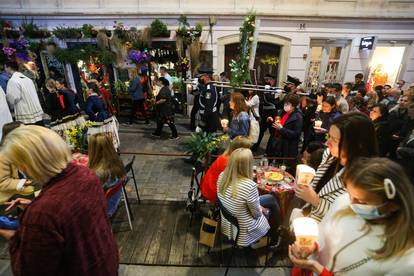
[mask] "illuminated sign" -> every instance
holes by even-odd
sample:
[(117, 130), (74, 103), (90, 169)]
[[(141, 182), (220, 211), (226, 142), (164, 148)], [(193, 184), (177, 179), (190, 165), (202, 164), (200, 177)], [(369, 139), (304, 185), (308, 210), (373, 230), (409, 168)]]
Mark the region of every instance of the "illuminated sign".
[(372, 37), (367, 37), (361, 38), (359, 49), (361, 50), (365, 49), (370, 50), (374, 47), (373, 46), (375, 38), (374, 36), (370, 36)]

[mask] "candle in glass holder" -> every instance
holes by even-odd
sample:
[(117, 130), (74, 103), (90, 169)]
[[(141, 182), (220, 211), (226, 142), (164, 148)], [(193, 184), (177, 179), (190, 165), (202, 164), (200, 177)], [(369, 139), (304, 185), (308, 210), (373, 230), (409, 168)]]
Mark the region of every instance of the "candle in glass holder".
[(296, 238), (296, 243), (301, 250), (308, 250), (308, 252), (313, 252), (318, 236), (318, 226), (317, 221), (313, 219), (308, 217), (301, 217), (293, 220), (293, 227)]
[(228, 127), (229, 120), (227, 119), (222, 119), (221, 121), (221, 125), (223, 128)]
[(316, 120), (315, 123), (315, 127), (320, 128), (321, 128), (322, 125), (322, 121), (320, 120)]

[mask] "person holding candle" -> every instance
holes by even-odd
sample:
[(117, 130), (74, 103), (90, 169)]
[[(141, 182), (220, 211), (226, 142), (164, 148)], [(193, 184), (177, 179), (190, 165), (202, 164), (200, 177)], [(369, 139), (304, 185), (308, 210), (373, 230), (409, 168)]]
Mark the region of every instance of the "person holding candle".
[(316, 113), (316, 115), (314, 131), (315, 140), (322, 142), (326, 142), (326, 133), (328, 132), (331, 125), (334, 120), (340, 116), (341, 116), (341, 113), (336, 110), (336, 101), (334, 97), (333, 96), (329, 96), (325, 98), (324, 97), (322, 104), (322, 109), (321, 111)]
[[(261, 238), (266, 235), (270, 227), (265, 215), (269, 216), (270, 220), (274, 222), (272, 229), (272, 243), (277, 242), (277, 230), (279, 223), (279, 208), (276, 200), (274, 196), (270, 194), (259, 196), (257, 185), (252, 179), (253, 175), (253, 155), (250, 149), (240, 148), (232, 152), (225, 170), (220, 175), (217, 183), (218, 189), (218, 198), (222, 204), (231, 214), (237, 218), (240, 228), (239, 238), (237, 245), (245, 247), (250, 246)], [(234, 238), (236, 234), (233, 230), (230, 223), (226, 219), (222, 217), (222, 228), (223, 234), (230, 238)]]
[(324, 153), (321, 163), (318, 168), (310, 186), (301, 185), (295, 188), (295, 193), (297, 197), (303, 199), (307, 204), (301, 209), (293, 209), (291, 219), (300, 216), (308, 215), (320, 222), (336, 199), (346, 191), (341, 178), (344, 172), (358, 157), (372, 157), (377, 156), (377, 143), (374, 126), (370, 119), (364, 114), (357, 112), (350, 112), (334, 120), (329, 130), (327, 144), (328, 149)]
[(309, 251), (297, 244), (293, 245), (289, 248), (289, 256), (295, 267), (290, 275), (306, 275), (303, 270), (307, 270), (310, 276), (314, 273), (325, 276), (338, 275), (411, 275), (414, 270), (414, 219), (414, 188), (405, 172), (397, 163), (385, 158), (360, 158), (354, 162), (344, 174), (344, 181), (348, 194), (341, 195), (319, 226), (318, 249), (314, 250), (314, 256), (308, 259)]
[(246, 137), (249, 135), (250, 121), (250, 117), (248, 113), (248, 108), (244, 96), (240, 93), (236, 92), (231, 94), (230, 99), (230, 108), (232, 111), (232, 119), (229, 126), (227, 125), (225, 120), (222, 120), (223, 131), (229, 135), (231, 139), (235, 138), (237, 136), (242, 136)]

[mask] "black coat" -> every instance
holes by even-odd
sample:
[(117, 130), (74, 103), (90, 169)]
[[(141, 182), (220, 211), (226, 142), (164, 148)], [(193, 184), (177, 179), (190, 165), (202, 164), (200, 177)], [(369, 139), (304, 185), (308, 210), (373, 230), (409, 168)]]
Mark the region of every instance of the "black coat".
[(168, 86), (163, 86), (156, 97), (156, 101), (163, 99), (166, 101), (157, 105), (156, 104), (156, 109), (157, 117), (160, 119), (164, 119), (170, 117), (174, 115), (173, 108), (173, 104), (172, 100), (171, 91)]
[(379, 154), (383, 157), (386, 156), (389, 151), (389, 147), (391, 140), (392, 133), (391, 133), (388, 121), (385, 119), (380, 118), (374, 121), (373, 121), (377, 139), (378, 143)]
[[(303, 117), (301, 111), (296, 109), (289, 117), (284, 124), (283, 128), (275, 132), (276, 136), (272, 137), (273, 141), (272, 142), (273, 144), (270, 149), (271, 152), (269, 152), (270, 156), (287, 157), (297, 157), (298, 153), (299, 142), (301, 134), (303, 123)], [(283, 112), (282, 116), (285, 114)]]
[[(59, 93), (47, 92), (45, 96), (46, 96), (46, 112), (51, 118), (51, 122), (55, 122), (56, 121), (61, 120), (66, 116), (70, 114), (67, 111), (67, 107), (69, 103), (68, 103), (66, 99), (63, 95)], [(59, 97), (62, 97), (63, 103), (63, 107), (60, 101)]]

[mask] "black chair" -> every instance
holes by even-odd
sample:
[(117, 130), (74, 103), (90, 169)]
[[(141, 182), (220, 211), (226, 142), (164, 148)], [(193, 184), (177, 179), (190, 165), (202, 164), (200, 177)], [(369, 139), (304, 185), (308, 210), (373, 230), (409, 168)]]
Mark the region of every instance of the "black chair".
[(125, 185), (126, 185), (132, 177), (133, 181), (137, 197), (139, 205), (141, 203), (139, 194), (136, 181), (135, 175), (134, 171), (133, 166), (135, 159), (135, 154), (130, 161), (124, 166), (127, 175), (127, 179)]
[[(230, 258), (225, 271), (225, 276), (227, 275), (231, 264), (233, 259), (234, 251), (237, 247), (238, 239), (239, 239), (240, 227), (237, 218), (230, 213), (223, 205), (221, 201), (217, 198), (218, 207), (219, 205), (221, 215), (232, 225), (237, 228), (237, 233), (235, 238), (233, 241)], [(269, 248), (269, 231), (266, 236), (267, 236), (267, 248)], [(266, 255), (265, 265), (267, 265), (268, 256), (268, 252), (267, 250)], [(223, 234), (220, 235), (221, 239), (221, 244), (223, 244)], [(222, 258), (223, 260), (223, 250), (221, 250)]]
[(204, 168), (201, 163), (197, 162), (192, 169), (192, 173), (191, 177), (190, 188), (188, 195), (186, 207), (190, 212), (191, 213), (189, 225), (190, 224), (191, 226), (193, 218), (196, 213), (200, 211), (200, 202), (199, 204), (200, 199), (203, 200), (200, 191), (201, 187), (200, 189), (201, 178), (203, 177), (204, 173)]

